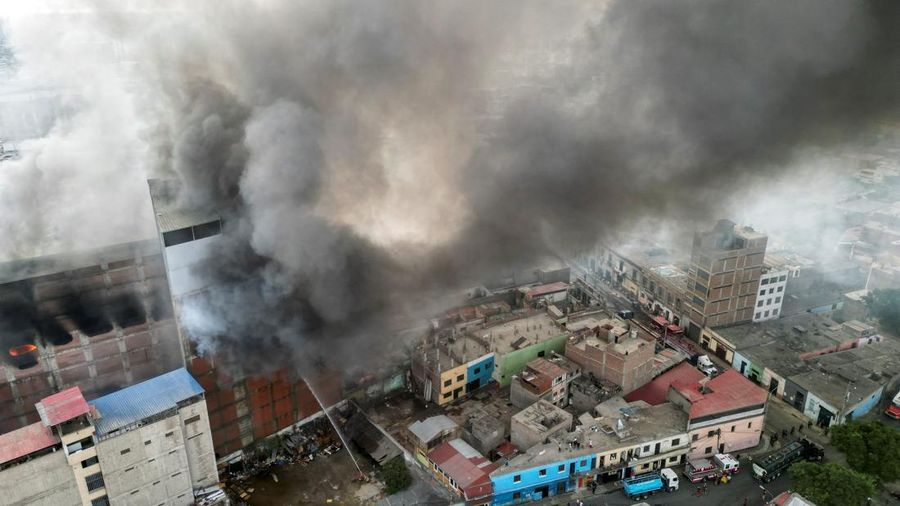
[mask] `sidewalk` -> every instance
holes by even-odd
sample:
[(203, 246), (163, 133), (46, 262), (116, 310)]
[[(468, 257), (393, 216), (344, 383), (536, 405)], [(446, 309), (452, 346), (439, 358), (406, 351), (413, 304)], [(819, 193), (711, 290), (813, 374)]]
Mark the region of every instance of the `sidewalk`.
[(593, 499), (618, 490), (623, 489), (620, 481), (597, 486), (596, 493), (592, 493), (589, 488), (573, 492), (552, 496), (538, 501), (528, 502), (531, 504), (546, 506), (566, 506), (568, 505), (575, 506), (579, 500), (584, 500)]

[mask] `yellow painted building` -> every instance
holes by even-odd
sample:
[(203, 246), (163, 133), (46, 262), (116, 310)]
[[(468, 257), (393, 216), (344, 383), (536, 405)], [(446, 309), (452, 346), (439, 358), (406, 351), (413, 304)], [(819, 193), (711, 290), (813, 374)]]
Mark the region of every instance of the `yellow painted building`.
[(440, 406), (446, 404), (465, 395), (467, 364), (463, 364), (440, 373), (440, 384), (438, 388), (437, 402)]

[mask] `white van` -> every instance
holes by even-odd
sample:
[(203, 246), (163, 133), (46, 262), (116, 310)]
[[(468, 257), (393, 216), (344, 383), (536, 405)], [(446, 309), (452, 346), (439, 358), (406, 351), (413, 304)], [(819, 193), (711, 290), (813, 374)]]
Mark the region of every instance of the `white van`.
[(697, 359), (697, 368), (702, 372), (708, 376), (713, 376), (718, 373), (718, 369), (716, 367), (707, 355), (700, 355)]

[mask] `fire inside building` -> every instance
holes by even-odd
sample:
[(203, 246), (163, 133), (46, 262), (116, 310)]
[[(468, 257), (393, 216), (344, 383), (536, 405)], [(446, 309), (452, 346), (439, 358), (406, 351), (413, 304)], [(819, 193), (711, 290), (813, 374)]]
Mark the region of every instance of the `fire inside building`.
[[(160, 238), (106, 247), (97, 250), (12, 261), (0, 264), (0, 345), (3, 351), (0, 363), (0, 433), (5, 433), (39, 421), (34, 405), (42, 398), (77, 385), (88, 400), (184, 366), (205, 389), (215, 453), (223, 459), (260, 439), (308, 419), (321, 411), (318, 402), (303, 380), (283, 369), (270, 376), (235, 378), (216, 366), (216, 358), (200, 356), (178, 326), (179, 305), (183, 296), (200, 290), (190, 272), (192, 261), (197, 261), (205, 248), (213, 246), (219, 233), (218, 219), (180, 213), (169, 207), (171, 200), (166, 185), (150, 181)], [(341, 385), (336, 378), (318, 385), (325, 400), (338, 399)]]

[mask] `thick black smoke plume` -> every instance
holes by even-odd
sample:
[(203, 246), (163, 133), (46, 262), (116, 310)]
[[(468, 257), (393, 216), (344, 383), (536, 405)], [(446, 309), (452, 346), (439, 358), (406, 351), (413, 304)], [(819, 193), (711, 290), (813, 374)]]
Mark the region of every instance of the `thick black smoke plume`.
[(877, 125), (896, 120), (898, 101), (898, 3), (889, 1), (611, 1), (602, 3), (355, 1), (203, 2), (152, 22), (122, 13), (108, 16), (107, 27), (133, 45), (145, 84), (140, 109), (155, 121), (147, 136), (159, 155), (160, 171), (183, 182), (183, 206), (217, 210), (225, 224), (222, 244), (200, 272), (212, 287), (204, 298), (189, 301), (182, 316), (202, 345), (251, 370), (314, 356), (340, 357), (336, 362), (361, 364), (397, 347), (392, 330), (447, 303), (456, 291), (496, 271), (590, 248), (602, 236), (648, 216), (707, 219), (723, 201), (742, 197), (741, 187), (788, 167), (801, 148), (854, 143)]

